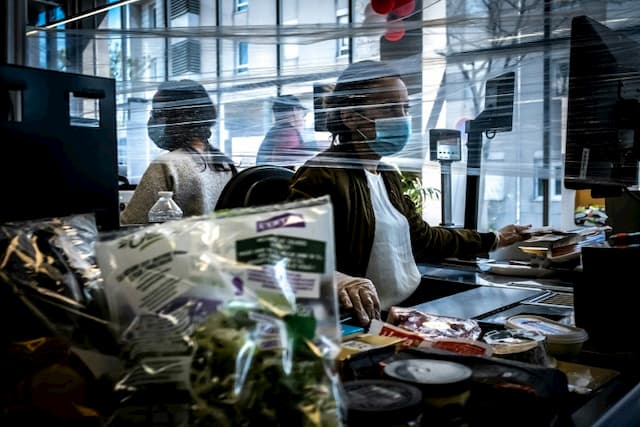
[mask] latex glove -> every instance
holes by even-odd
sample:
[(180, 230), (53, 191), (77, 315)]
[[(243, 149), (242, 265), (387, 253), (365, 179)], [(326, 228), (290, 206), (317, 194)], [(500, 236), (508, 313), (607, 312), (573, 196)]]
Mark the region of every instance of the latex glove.
[(371, 319), (380, 319), (381, 314), (380, 303), (378, 295), (374, 285), (369, 279), (350, 276), (336, 271), (335, 277), (337, 284), (339, 304), (344, 309), (354, 311), (361, 326), (367, 327)]
[(497, 235), (497, 240), (496, 247), (498, 248), (508, 246), (515, 243), (523, 240), (527, 238), (528, 234), (526, 232), (527, 229), (531, 228), (531, 224), (527, 225), (520, 225), (510, 224), (498, 230)]

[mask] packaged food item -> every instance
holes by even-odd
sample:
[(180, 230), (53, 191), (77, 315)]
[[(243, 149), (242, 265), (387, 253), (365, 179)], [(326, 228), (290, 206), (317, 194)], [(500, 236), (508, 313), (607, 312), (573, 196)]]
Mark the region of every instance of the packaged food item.
[(381, 368), (380, 363), (385, 360), (394, 355), (404, 342), (404, 338), (369, 334), (361, 334), (352, 337), (342, 342), (340, 347), (340, 351), (336, 359), (336, 365), (343, 380), (349, 380), (361, 378), (376, 378), (381, 376)]
[(449, 338), (455, 338), (478, 339), (482, 332), (478, 322), (472, 319), (463, 319), (452, 317), (427, 314), (411, 308), (391, 307), (388, 314), (387, 322), (393, 325), (415, 332), (428, 339)]
[(438, 424), (446, 422), (450, 423), (464, 416), (464, 407), (470, 396), (470, 390), (472, 383), (472, 370), (468, 367), (458, 363), (441, 360), (425, 359), (406, 359), (404, 360), (396, 360), (387, 364), (384, 369), (385, 375), (389, 378), (405, 382), (414, 385), (422, 391), (424, 404), (423, 416), (435, 425), (456, 425), (454, 424)]
[(69, 216), (7, 222), (0, 229), (0, 318), (7, 327), (4, 337), (7, 343), (34, 339), (42, 337), (64, 337), (76, 346), (96, 349), (109, 354), (117, 354), (118, 350), (115, 337), (109, 323), (109, 312), (101, 270), (96, 263), (94, 247), (98, 232), (94, 214), (79, 214)]
[(388, 427), (419, 426), (423, 409), (422, 394), (419, 388), (403, 382), (381, 379), (349, 381), (344, 382), (347, 411), (347, 426), (352, 427), (369, 427), (374, 426)]
[(427, 340), (421, 343), (418, 347), (427, 347), (459, 354), (477, 356), (492, 356), (493, 350), (491, 346), (481, 341), (461, 338), (440, 338), (442, 339), (431, 340)]
[(373, 319), (370, 324), (369, 329), (369, 333), (375, 335), (391, 337), (395, 337), (403, 339), (402, 347), (416, 347), (426, 339), (424, 336), (414, 331), (409, 330), (405, 328), (392, 325), (388, 323)]
[[(561, 411), (565, 410), (569, 393), (567, 375), (558, 369), (495, 357), (478, 357), (445, 352), (423, 347), (419, 348), (411, 347), (400, 350), (392, 360), (410, 360), (421, 359), (453, 362), (471, 369), (472, 373), (469, 398), (464, 405), (463, 410), (458, 406), (456, 413), (462, 417), (458, 423), (436, 422), (434, 413), (423, 413), (424, 426), (510, 426), (514, 425), (541, 426), (551, 426)], [(446, 412), (441, 409), (437, 413)]]
[(551, 320), (541, 316), (531, 315), (519, 315), (508, 318), (505, 324), (506, 328), (517, 328), (535, 331), (545, 335), (547, 338), (547, 351), (553, 356), (561, 358), (576, 356), (581, 350), (584, 343), (588, 338), (588, 334), (584, 329), (572, 326)]
[(366, 334), (358, 334), (342, 342), (340, 347), (341, 349), (337, 360), (343, 360), (353, 355), (364, 351), (368, 351), (376, 348), (391, 347), (394, 349), (404, 341), (403, 338)]
[[(96, 256), (104, 276), (105, 288), (121, 343), (124, 372), (118, 383), (119, 398), (123, 403), (113, 417), (113, 425), (158, 425), (153, 418), (166, 408), (170, 419), (188, 420), (184, 425), (202, 426), (247, 425), (280, 425), (284, 419), (290, 425), (325, 427), (340, 425), (340, 407), (335, 359), (341, 339), (337, 319), (338, 307), (334, 282), (335, 273), (331, 200), (327, 197), (253, 208), (240, 208), (207, 215), (190, 217), (147, 226), (128, 234), (96, 243)], [(139, 420), (140, 413), (149, 418)]]
[(482, 339), (493, 348), (493, 355), (497, 357), (545, 366), (550, 366), (554, 364), (547, 354), (546, 344), (547, 340), (545, 335), (533, 330), (521, 329), (505, 329), (489, 331), (484, 335)]

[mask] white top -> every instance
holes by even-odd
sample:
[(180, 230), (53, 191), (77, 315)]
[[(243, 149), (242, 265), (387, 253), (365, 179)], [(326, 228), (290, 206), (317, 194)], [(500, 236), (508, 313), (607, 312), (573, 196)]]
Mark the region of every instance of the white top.
[(373, 246), (371, 252), (366, 275), (375, 285), (379, 296), (382, 310), (387, 310), (393, 305), (401, 302), (411, 295), (420, 284), (421, 276), (412, 253), (408, 221), (398, 210), (394, 208), (390, 201), (381, 175), (366, 172), (376, 222)]

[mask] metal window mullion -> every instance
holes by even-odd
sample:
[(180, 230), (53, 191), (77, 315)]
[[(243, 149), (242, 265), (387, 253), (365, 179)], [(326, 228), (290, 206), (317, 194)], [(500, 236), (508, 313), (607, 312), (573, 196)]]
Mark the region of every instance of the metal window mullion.
[(277, 34), (276, 55), (276, 73), (277, 83), (276, 87), (277, 91), (277, 95), (280, 96), (282, 92), (282, 86), (280, 80), (282, 73), (281, 66), (282, 68), (282, 41), (281, 36), (282, 14), (282, 0), (274, 0), (276, 4), (276, 30)]
[[(169, 37), (165, 35), (164, 38), (164, 80), (169, 80)], [(165, 34), (167, 34), (169, 27), (169, 11), (168, 0), (162, 0), (163, 14), (163, 27), (165, 30)]]

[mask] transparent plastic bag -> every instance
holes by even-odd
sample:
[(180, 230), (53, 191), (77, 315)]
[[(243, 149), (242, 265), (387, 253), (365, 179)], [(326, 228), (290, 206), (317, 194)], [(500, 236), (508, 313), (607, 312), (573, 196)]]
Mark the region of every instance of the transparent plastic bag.
[(291, 420), (292, 425), (325, 426), (340, 425), (335, 358), (339, 349), (338, 307), (334, 283), (333, 216), (328, 197), (256, 208), (245, 208), (147, 226), (127, 235), (96, 243), (96, 254), (105, 278), (105, 287), (117, 329), (121, 331), (122, 357), (126, 372), (115, 390), (125, 402), (114, 418), (114, 424), (121, 425), (155, 423), (147, 409), (154, 404), (154, 418), (164, 409), (174, 418), (170, 425), (280, 425), (283, 420)]
[(89, 213), (69, 216), (8, 222), (0, 225), (0, 314), (3, 326), (1, 358), (4, 362), (0, 368), (0, 393), (3, 397), (0, 407), (0, 425), (36, 424), (87, 426), (101, 425), (103, 414), (108, 413), (112, 389), (110, 381), (91, 361), (117, 360), (113, 356), (119, 353), (116, 337), (111, 327), (101, 273), (95, 261), (94, 245), (98, 234), (94, 216)]
[(0, 225), (0, 283), (3, 295), (2, 302), (4, 323), (12, 325), (6, 338), (9, 342), (46, 336), (53, 336), (67, 339), (75, 345), (87, 348), (97, 348), (107, 352), (115, 352), (115, 340), (110, 328), (109, 311), (104, 293), (101, 271), (95, 261), (95, 243), (98, 235), (94, 214), (80, 214), (61, 217), (9, 222)]

